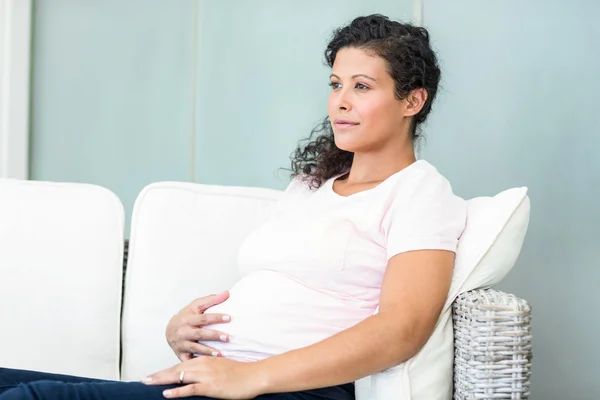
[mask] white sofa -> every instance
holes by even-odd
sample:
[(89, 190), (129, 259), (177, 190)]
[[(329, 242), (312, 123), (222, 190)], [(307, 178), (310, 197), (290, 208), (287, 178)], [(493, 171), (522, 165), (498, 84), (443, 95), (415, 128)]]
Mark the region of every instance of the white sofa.
[[(165, 342), (164, 328), (172, 315), (195, 298), (227, 289), (238, 279), (235, 264), (237, 248), (246, 235), (266, 218), (282, 192), (270, 189), (214, 186), (172, 182), (157, 183), (144, 188), (136, 202), (132, 218), (123, 303), (121, 308), (124, 234), (124, 214), (122, 205), (111, 191), (93, 185), (5, 180), (0, 181), (0, 367), (31, 369), (110, 379), (136, 380), (178, 362)], [(406, 364), (357, 382), (357, 398), (448, 399), (454, 393), (455, 399), (510, 398), (528, 398), (531, 360), (530, 310), (526, 302), (511, 295), (486, 289), (500, 281), (514, 265), (526, 232), (529, 214), (529, 201), (525, 187), (502, 192), (496, 197), (470, 200), (467, 229), (460, 241), (454, 277), (447, 303), (434, 334), (423, 350)], [(443, 379), (426, 389), (422, 371), (444, 368)], [(452, 344), (453, 317), (457, 340)], [(452, 368), (447, 367), (455, 357), (454, 383)]]

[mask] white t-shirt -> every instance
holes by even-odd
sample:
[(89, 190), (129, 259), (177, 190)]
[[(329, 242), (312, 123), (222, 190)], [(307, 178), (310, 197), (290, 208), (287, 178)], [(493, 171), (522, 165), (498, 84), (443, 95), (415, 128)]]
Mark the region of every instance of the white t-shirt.
[(428, 162), (420, 160), (393, 175), (374, 188), (345, 197), (332, 190), (334, 176), (316, 190), (311, 190), (299, 176), (290, 183), (271, 218), (246, 239), (239, 251), (239, 269), (242, 277), (230, 290), (230, 299), (208, 311), (231, 314), (231, 323), (212, 326), (230, 335), (230, 342), (206, 342), (206, 344), (219, 349), (224, 356), (241, 361), (254, 361), (313, 344), (350, 327), (373, 315), (378, 305), (381, 286), (388, 260), (396, 254), (413, 250), (432, 249), (455, 251), (466, 222), (466, 202), (453, 194), (450, 183)]

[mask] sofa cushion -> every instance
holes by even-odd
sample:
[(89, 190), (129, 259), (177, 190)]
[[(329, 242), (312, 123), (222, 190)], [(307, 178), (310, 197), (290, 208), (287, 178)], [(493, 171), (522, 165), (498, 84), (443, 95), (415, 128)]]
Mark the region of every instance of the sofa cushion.
[(126, 278), (123, 318), (123, 339), (122, 380), (135, 380), (179, 362), (165, 341), (165, 328), (170, 318), (184, 306), (196, 298), (228, 289), (238, 280), (237, 261), (237, 251), (245, 237), (267, 217), (281, 192), (269, 189), (228, 187), (166, 182), (153, 184), (144, 189), (137, 198), (133, 211)]
[(507, 275), (514, 265), (520, 253), (528, 227), (530, 212), (530, 201), (527, 195), (527, 188), (514, 188), (502, 192), (493, 197), (478, 197), (468, 201), (468, 219), (466, 228), (459, 243), (457, 254), (455, 272), (453, 276), (453, 283), (448, 305), (460, 294), (470, 290), (488, 288), (498, 283)]
[(119, 375), (119, 352), (124, 212), (122, 204), (114, 194), (108, 190), (94, 185), (10, 180), (0, 180), (0, 324), (0, 366), (109, 379), (117, 379)]

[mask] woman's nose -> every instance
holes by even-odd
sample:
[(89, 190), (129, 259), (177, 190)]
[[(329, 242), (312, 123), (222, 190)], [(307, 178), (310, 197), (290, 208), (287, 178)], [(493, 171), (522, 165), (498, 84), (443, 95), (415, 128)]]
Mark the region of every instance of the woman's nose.
[(352, 107), (347, 95), (346, 92), (341, 92), (339, 97), (338, 100), (338, 109), (344, 111), (349, 111)]

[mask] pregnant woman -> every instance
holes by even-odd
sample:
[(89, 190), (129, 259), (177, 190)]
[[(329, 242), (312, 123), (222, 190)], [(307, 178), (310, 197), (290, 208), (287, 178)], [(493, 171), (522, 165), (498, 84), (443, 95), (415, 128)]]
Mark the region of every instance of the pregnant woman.
[[(238, 399), (319, 399), (350, 400), (354, 398), (353, 381), (407, 361), (421, 349), (432, 333), (449, 290), (458, 240), (466, 224), (466, 202), (454, 195), (448, 181), (427, 161), (415, 159), (414, 145), (419, 129), (431, 110), (441, 75), (426, 29), (396, 22), (381, 15), (362, 16), (336, 31), (324, 54), (331, 69), (328, 117), (296, 151), (292, 159), (293, 178), (272, 217), (246, 239), (239, 252), (240, 280), (226, 293), (200, 299), (173, 317), (167, 329), (167, 339), (182, 362), (148, 377), (142, 382), (114, 382), (13, 370), (0, 370), (0, 399), (156, 399), (180, 397)], [(290, 103), (289, 122), (302, 118)]]

